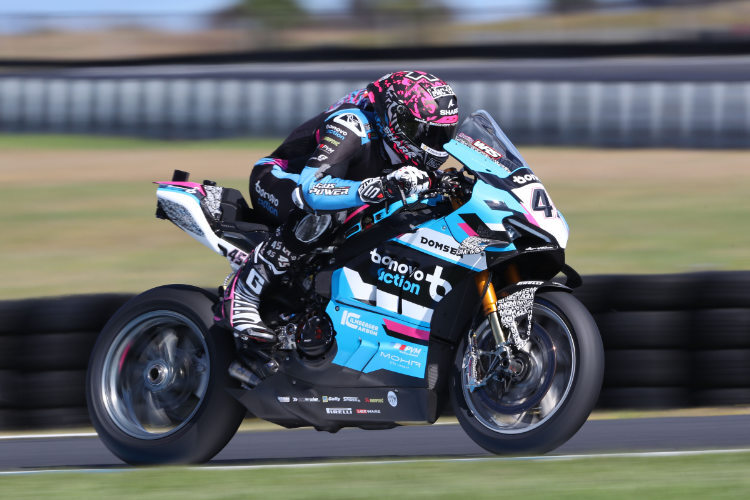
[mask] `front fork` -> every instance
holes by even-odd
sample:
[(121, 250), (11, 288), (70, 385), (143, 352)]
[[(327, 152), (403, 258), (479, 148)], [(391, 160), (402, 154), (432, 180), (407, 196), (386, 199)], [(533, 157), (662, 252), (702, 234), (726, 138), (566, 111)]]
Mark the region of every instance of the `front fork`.
[(488, 270), (484, 270), (476, 276), (476, 283), (485, 316), (488, 318), (492, 333), (497, 347), (502, 345), (508, 340), (501, 326), (500, 317), (497, 306), (497, 298), (494, 286), (490, 279), (490, 274)]

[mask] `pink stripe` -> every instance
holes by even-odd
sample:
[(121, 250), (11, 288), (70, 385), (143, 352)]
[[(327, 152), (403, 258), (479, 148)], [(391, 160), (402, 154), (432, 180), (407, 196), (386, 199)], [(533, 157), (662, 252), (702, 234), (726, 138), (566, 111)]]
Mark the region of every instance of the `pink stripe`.
[(404, 335), (422, 340), (429, 340), (429, 331), (419, 329), (405, 325), (400, 324), (384, 318), (385, 325), (388, 329), (393, 331)]
[(282, 169), (286, 171), (288, 167), (288, 160), (280, 159), (274, 159), (273, 163)]
[(478, 234), (466, 223), (459, 223), (458, 226), (469, 236), (478, 236)]
[(118, 368), (118, 373), (122, 371), (122, 367), (132, 345), (128, 345), (122, 355), (119, 361)]
[(533, 224), (539, 227), (541, 227), (540, 225), (531, 214), (527, 213), (525, 213), (525, 216), (528, 221)]
[(168, 182), (154, 182), (155, 184), (166, 185), (170, 185), (183, 187), (194, 188), (199, 190), (202, 195), (206, 195), (205, 191), (202, 185), (198, 183), (190, 182), (176, 182), (170, 181)]
[(365, 204), (353, 212), (345, 219), (344, 223), (348, 222), (350, 220), (356, 215), (362, 211), (369, 207), (369, 205), (367, 204)]
[(458, 119), (458, 118), (457, 114), (453, 116), (446, 116), (432, 122), (430, 123), (445, 124), (450, 124), (457, 123)]

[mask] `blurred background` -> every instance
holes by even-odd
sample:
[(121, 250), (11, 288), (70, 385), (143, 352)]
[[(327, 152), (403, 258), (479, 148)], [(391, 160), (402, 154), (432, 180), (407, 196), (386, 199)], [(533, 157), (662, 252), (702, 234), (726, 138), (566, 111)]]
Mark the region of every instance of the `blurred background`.
[(229, 268), (174, 227), (153, 219), (153, 180), (169, 179), (174, 168), (191, 171), (195, 180), (209, 178), (247, 193), (249, 166), (272, 149), (291, 129), (346, 94), (389, 72), (402, 69), (428, 70), (449, 81), (457, 92), (463, 116), (480, 107), (488, 110), (519, 146), (572, 227), (568, 261), (583, 274), (622, 273), (666, 273), (749, 268), (748, 195), (750, 191), (750, 0), (179, 0), (121, 2), (30, 0), (0, 3), (0, 220), (4, 231), (0, 264), (0, 299), (96, 292), (134, 292), (172, 281), (215, 287)]

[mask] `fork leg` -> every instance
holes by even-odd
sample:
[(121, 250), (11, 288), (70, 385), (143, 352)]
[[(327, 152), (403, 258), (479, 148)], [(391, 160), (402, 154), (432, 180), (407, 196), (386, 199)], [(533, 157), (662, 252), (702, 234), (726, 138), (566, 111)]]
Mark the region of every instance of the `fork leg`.
[(476, 284), (481, 298), (484, 315), (488, 318), (497, 347), (506, 342), (507, 338), (501, 327), (500, 319), (497, 307), (497, 297), (492, 282), (489, 281), (489, 271), (485, 270), (480, 273), (476, 276)]

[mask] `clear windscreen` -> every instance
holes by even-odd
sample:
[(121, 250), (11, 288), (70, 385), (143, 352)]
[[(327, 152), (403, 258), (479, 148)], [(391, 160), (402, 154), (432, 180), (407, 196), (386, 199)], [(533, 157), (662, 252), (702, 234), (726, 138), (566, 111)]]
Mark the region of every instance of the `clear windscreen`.
[(510, 172), (523, 167), (529, 168), (527, 163), (500, 127), (486, 111), (480, 110), (473, 113), (461, 123), (456, 133), (455, 140), (481, 153), (497, 164)]

